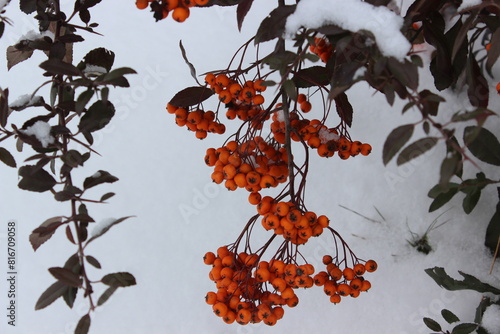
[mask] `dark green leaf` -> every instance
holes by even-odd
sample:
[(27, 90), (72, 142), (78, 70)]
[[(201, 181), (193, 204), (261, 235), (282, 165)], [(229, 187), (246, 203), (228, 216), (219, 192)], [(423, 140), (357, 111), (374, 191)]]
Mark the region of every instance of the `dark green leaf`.
[(458, 187), (452, 187), (450, 186), (448, 191), (441, 193), (435, 197), (429, 208), (429, 212), (432, 212), (440, 208), (451, 200), (456, 193), (458, 193)]
[(454, 327), (452, 331), (453, 334), (467, 334), (471, 333), (476, 330), (478, 326), (477, 324), (467, 323), (463, 323)]
[(3, 90), (0, 87), (0, 126), (5, 127), (7, 123), (7, 120), (10, 114), (8, 98), (9, 92), (8, 88), (7, 88)]
[(85, 56), (83, 60), (78, 66), (81, 69), (85, 68), (85, 65), (92, 65), (102, 67), (108, 72), (111, 71), (114, 62), (115, 56), (113, 52), (104, 48), (97, 48), (92, 50)]
[(129, 273), (125, 272), (117, 272), (119, 273), (114, 273), (106, 275), (101, 279), (102, 283), (103, 283), (110, 286), (120, 287), (124, 287), (131, 286), (136, 284), (136, 281), (133, 275)]
[(63, 217), (53, 217), (45, 221), (37, 228), (30, 234), (29, 239), (32, 246), (35, 251), (53, 235), (58, 227), (62, 225)]
[(482, 161), (496, 166), (500, 166), (500, 144), (496, 136), (488, 130), (484, 128), (476, 126), (470, 126), (465, 128), (464, 133), (464, 142), (467, 147), (474, 156)]
[(68, 307), (72, 308), (76, 299), (78, 288), (74, 287), (67, 287), (67, 291), (63, 294), (63, 298), (64, 300), (68, 306)]
[(85, 132), (93, 132), (101, 129), (105, 127), (110, 121), (115, 114), (115, 108), (111, 102), (99, 100), (92, 104), (82, 117), (78, 126), (80, 131)]
[(91, 176), (86, 178), (83, 184), (85, 190), (103, 183), (113, 183), (119, 180), (118, 179), (118, 178), (112, 175), (108, 172), (101, 170), (100, 170)]
[(48, 172), (43, 169), (30, 165), (19, 167), (19, 174), (22, 178), (18, 185), (20, 189), (38, 192), (43, 192), (47, 191), (51, 189), (55, 186), (57, 182)]
[(415, 91), (418, 87), (418, 67), (414, 64), (406, 59), (403, 63), (394, 58), (390, 57), (387, 64), (390, 71), (399, 82), (403, 85)]
[(175, 106), (184, 108), (200, 104), (202, 102), (210, 97), (214, 94), (212, 90), (208, 88), (204, 87), (195, 86), (186, 88), (179, 92), (170, 100), (169, 104)]
[(54, 197), (57, 201), (61, 201), (61, 202), (70, 200), (74, 197), (74, 193), (70, 191), (64, 191), (65, 190), (55, 193)]
[(474, 321), (476, 323), (481, 323), (483, 318), (484, 313), (487, 308), (488, 307), (492, 304), (491, 300), (489, 297), (483, 296), (483, 297), (481, 300), (481, 301), (476, 309)]
[[(485, 242), (486, 247), (488, 247), (493, 254), (494, 254), (498, 244), (500, 240), (500, 197), (499, 201), (496, 206), (496, 210), (489, 223), (486, 231)], [(497, 189), (500, 195), (500, 188)]]
[(20, 8), (24, 13), (29, 14), (33, 13), (37, 8), (36, 6), (37, 0), (20, 0)]
[(96, 268), (101, 269), (101, 265), (98, 260), (95, 257), (88, 255), (84, 258), (86, 258), (87, 262)]
[(44, 70), (48, 72), (53, 75), (60, 75), (77, 76), (81, 76), (82, 72), (75, 66), (56, 58), (53, 58), (46, 61), (42, 62), (39, 66)]
[(430, 68), (432, 74), (434, 78), (434, 84), (439, 91), (449, 88), (453, 81), (453, 71), (451, 59), (451, 49), (447, 39), (446, 38), (444, 33), (445, 27), (445, 21), (439, 12), (437, 10), (431, 12), (427, 18), (423, 21), (423, 29), (425, 40), (436, 48), (436, 51), (431, 61)]
[(341, 119), (348, 127), (352, 127), (353, 113), (353, 108), (348, 99), (347, 95), (343, 92), (339, 94), (335, 97), (335, 99), (336, 109), (338, 114)]
[(237, 18), (238, 30), (241, 31), (242, 24), (244, 19), (251, 7), (253, 2), (253, 0), (243, 0), (238, 4), (237, 9)]
[(90, 21), (91, 17), (89, 9), (83, 8), (79, 10), (79, 16), (82, 22), (86, 23), (86, 24)]
[(449, 276), (443, 268), (439, 267), (433, 267), (435, 268), (426, 269), (425, 272), (440, 286), (446, 289), (451, 291), (464, 290), (473, 290), (482, 293), (491, 293), (496, 295), (500, 295), (500, 289), (494, 287), (488, 284), (482, 282), (473, 276), (459, 271), (460, 275), (461, 275), (465, 278), (461, 281), (456, 280)]
[(190, 73), (191, 75), (198, 84), (198, 85), (202, 86), (198, 80), (195, 67), (194, 66), (188, 59), (187, 56), (186, 51), (182, 43), (182, 40), (180, 40), (179, 43), (179, 48), (180, 46), (182, 56), (185, 62), (188, 66), (190, 70)]
[(86, 334), (90, 331), (89, 330), (91, 323), (91, 319), (89, 314), (85, 314), (79, 321), (77, 325), (75, 330), (75, 334)]
[(440, 325), (435, 320), (425, 317), (424, 316), (423, 320), (426, 326), (433, 331), (440, 331), (442, 330)]
[(435, 146), (439, 139), (436, 137), (427, 137), (418, 140), (413, 143), (409, 145), (404, 149), (402, 150), (397, 159), (397, 166), (401, 165), (423, 154), (431, 149)]
[(454, 122), (461, 122), (468, 121), (474, 119), (480, 124), (484, 123), (487, 117), (491, 116), (496, 115), (495, 113), (490, 110), (482, 108), (479, 108), (475, 110), (470, 112), (458, 113), (454, 114), (451, 120)]
[(32, 55), (33, 54), (33, 50), (19, 50), (14, 46), (9, 46), (7, 49), (7, 67), (9, 71), (13, 66), (14, 66), (25, 60), (29, 59)]
[(285, 26), (287, 18), (295, 11), (296, 5), (285, 5), (277, 8), (272, 11), (261, 23), (259, 27), (255, 36), (255, 42), (256, 44), (264, 42), (269, 41), (282, 36), (285, 30)]
[(422, 101), (423, 112), (427, 115), (430, 115), (435, 116), (438, 114), (438, 110), (440, 102), (444, 102), (446, 100), (440, 96), (433, 93), (428, 90), (424, 90), (418, 93)]
[(83, 92), (79, 95), (75, 104), (75, 111), (79, 114), (84, 110), (88, 102), (90, 101), (94, 94), (94, 90), (90, 88)]
[(331, 74), (329, 70), (322, 66), (313, 66), (308, 68), (302, 69), (295, 73), (292, 79), (297, 87), (302, 88), (306, 88), (316, 86), (324, 86), (328, 84), (330, 80)]
[(476, 107), (487, 108), (489, 99), (489, 86), (487, 81), (484, 77), (478, 63), (472, 54), (469, 54), (466, 69), (466, 80), (468, 87), (467, 91), (469, 100), (472, 106)]
[(287, 96), (293, 100), (296, 101), (298, 97), (297, 89), (294, 82), (292, 80), (288, 79), (289, 80), (284, 81), (282, 85), (282, 87)]
[(441, 314), (446, 321), (450, 324), (455, 323), (453, 322), (458, 322), (460, 319), (452, 312), (446, 309), (443, 309), (441, 312)]
[(408, 141), (411, 137), (413, 133), (414, 128), (414, 124), (403, 125), (398, 127), (391, 132), (386, 139), (383, 149), (383, 162), (385, 166), (395, 155)]
[(51, 304), (60, 297), (67, 291), (68, 286), (60, 281), (56, 281), (55, 283), (51, 285), (48, 289), (44, 291), (37, 301), (35, 306), (35, 310), (39, 310), (44, 308), (50, 305)]
[(100, 306), (105, 303), (118, 288), (118, 286), (110, 286), (109, 288), (105, 290), (103, 294), (99, 297), (97, 304), (99, 306)]
[(94, 230), (91, 237), (87, 242), (87, 244), (98, 238), (103, 235), (112, 227), (122, 222), (127, 219), (133, 217), (131, 216), (126, 216), (128, 217), (124, 217), (111, 221), (107, 222), (107, 224), (102, 228), (98, 228), (96, 233)]
[(48, 269), (51, 274), (58, 280), (67, 285), (73, 287), (77, 287), (81, 286), (81, 281), (79, 275), (76, 274), (72, 271), (68, 269), (60, 267), (53, 267)]
[(473, 189), (469, 191), (467, 191), (467, 193), (463, 201), (463, 209), (466, 214), (470, 214), (473, 210), (477, 204), (480, 198), (481, 192), (481, 187), (473, 187)]
[(124, 75), (131, 74), (137, 74), (137, 72), (131, 68), (125, 67), (121, 67), (123, 68), (118, 68), (109, 72), (110, 73), (105, 74), (101, 82), (105, 83), (109, 83), (114, 81), (114, 80), (122, 78)]
[(0, 38), (2, 37), (5, 29), (5, 23), (4, 21), (0, 21)]
[(440, 169), (440, 179), (439, 184), (444, 187), (449, 183), (451, 179), (460, 169), (462, 164), (461, 157), (459, 154), (452, 154), (443, 159)]
[(105, 194), (101, 197), (100, 201), (103, 202), (112, 197), (116, 194), (112, 192), (110, 192)]
[(0, 160), (8, 166), (11, 167), (16, 168), (17, 166), (15, 159), (9, 151), (2, 147), (0, 147)]

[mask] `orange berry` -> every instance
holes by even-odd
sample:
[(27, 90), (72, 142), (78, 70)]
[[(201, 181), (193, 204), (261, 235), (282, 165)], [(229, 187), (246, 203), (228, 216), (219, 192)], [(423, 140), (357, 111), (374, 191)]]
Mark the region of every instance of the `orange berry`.
[(310, 111), (311, 111), (312, 107), (311, 103), (308, 101), (302, 101), (304, 102), (300, 103), (300, 108), (302, 112), (307, 113)]
[(217, 303), (213, 305), (213, 311), (216, 315), (220, 317), (224, 317), (226, 314), (228, 310), (228, 309), (227, 305), (221, 302), (217, 302)]
[(246, 175), (242, 173), (239, 173), (234, 176), (234, 180), (236, 184), (239, 188), (243, 188), (247, 186), (247, 184)]
[(209, 85), (213, 86), (215, 83), (215, 75), (212, 73), (208, 73), (205, 77), (205, 82)]
[(298, 94), (297, 99), (297, 103), (301, 104), (303, 102), (307, 100), (307, 98), (305, 94), (301, 93), (302, 94)]
[(354, 279), (356, 274), (352, 268), (345, 268), (343, 271), (343, 275), (346, 280), (350, 281)]
[(209, 0), (194, 0), (194, 3), (198, 6), (204, 6), (208, 4)]
[(367, 280), (363, 280), (365, 281), (362, 281), (361, 289), (359, 290), (364, 291), (368, 291), (371, 287), (371, 283)]
[(370, 154), (372, 149), (371, 145), (370, 145), (366, 143), (365, 143), (361, 145), (361, 149), (360, 153), (365, 156)]
[(208, 252), (204, 255), (203, 259), (205, 264), (210, 265), (212, 265), (214, 262), (216, 257), (214, 253), (212, 252)]
[(350, 294), (352, 290), (351, 288), (348, 284), (342, 283), (338, 285), (337, 290), (338, 294), (341, 296), (346, 296), (350, 295)]
[(261, 177), (262, 176), (258, 173), (254, 171), (251, 171), (246, 174), (246, 182), (250, 185), (260, 185)]
[(149, 1), (147, 0), (136, 0), (136, 7), (141, 10), (144, 9), (146, 9), (149, 5)]
[(366, 270), (364, 265), (360, 263), (357, 263), (353, 268), (354, 271), (356, 275), (360, 276), (364, 274)]
[(175, 21), (176, 21), (180, 23), (184, 22), (189, 16), (190, 15), (190, 11), (189, 8), (185, 7), (178, 7), (174, 9), (173, 8), (172, 17)]
[(322, 261), (324, 265), (328, 265), (328, 264), (332, 263), (333, 259), (332, 256), (328, 255), (324, 255), (322, 259)]
[(219, 184), (223, 182), (224, 180), (224, 174), (221, 172), (213, 172), (211, 176), (213, 182), (217, 184)]
[(330, 302), (334, 304), (336, 304), (340, 303), (341, 299), (341, 296), (339, 294), (335, 294), (331, 296), (330, 297)]
[(195, 134), (196, 138), (200, 139), (201, 140), (206, 138), (207, 136), (207, 131), (203, 130), (196, 130)]
[(218, 74), (215, 79), (215, 83), (223, 87), (228, 87), (231, 81), (227, 76), (228, 75), (222, 74)]
[(378, 266), (377, 263), (373, 260), (368, 260), (365, 264), (366, 271), (371, 272), (377, 271), (376, 270)]
[(251, 192), (248, 198), (249, 203), (253, 205), (257, 205), (261, 200), (261, 194), (258, 192)]

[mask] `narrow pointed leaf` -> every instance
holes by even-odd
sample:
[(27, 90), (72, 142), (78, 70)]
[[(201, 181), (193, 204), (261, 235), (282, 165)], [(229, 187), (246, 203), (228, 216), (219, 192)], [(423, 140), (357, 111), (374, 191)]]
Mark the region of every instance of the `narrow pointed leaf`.
[(131, 286), (136, 284), (136, 281), (133, 275), (129, 273), (125, 272), (117, 272), (119, 273), (114, 273), (106, 275), (101, 279), (102, 283), (103, 283), (110, 286), (120, 287), (124, 287)]
[(2, 147), (0, 147), (0, 160), (8, 166), (14, 168), (16, 168), (17, 165), (15, 160), (11, 153), (9, 151)]
[(118, 288), (118, 286), (110, 286), (109, 288), (105, 290), (103, 294), (99, 297), (97, 304), (99, 306), (100, 306), (106, 302)]
[(414, 129), (414, 124), (408, 124), (400, 126), (392, 131), (388, 136), (384, 144), (383, 149), (383, 162), (385, 166), (408, 141), (411, 137), (413, 133)]
[(54, 301), (63, 296), (63, 295), (66, 291), (68, 287), (68, 286), (63, 283), (59, 281), (58, 281), (53, 284), (46, 290), (41, 295), (36, 303), (35, 308), (35, 310), (39, 310), (44, 308), (48, 306), (54, 302)]
[(482, 161), (496, 166), (500, 166), (500, 145), (499, 141), (495, 135), (491, 132), (483, 127), (474, 126), (470, 126), (465, 128), (464, 133), (464, 142), (467, 147), (474, 156)]
[(91, 176), (86, 178), (83, 183), (84, 189), (88, 189), (103, 183), (113, 183), (119, 180), (118, 178), (112, 175), (108, 172), (106, 171), (100, 170)]
[(81, 281), (79, 275), (76, 274), (72, 271), (68, 269), (59, 267), (51, 267), (53, 268), (49, 268), (49, 272), (57, 279), (63, 283), (69, 286), (73, 287), (77, 287), (81, 286)]
[(91, 323), (91, 319), (89, 314), (86, 314), (80, 319), (75, 330), (75, 334), (86, 334), (90, 331), (89, 330)]
[(427, 137), (418, 140), (411, 144), (401, 151), (397, 159), (397, 166), (401, 165), (425, 153), (434, 147), (438, 141), (438, 138), (434, 137)]
[(423, 320), (426, 326), (433, 331), (435, 331), (439, 332), (442, 330), (440, 325), (435, 320), (425, 317), (424, 316)]
[(214, 94), (212, 90), (206, 87), (193, 86), (195, 87), (190, 87), (186, 88), (179, 92), (170, 100), (169, 104), (179, 107), (188, 107), (196, 105), (204, 101), (210, 97)]

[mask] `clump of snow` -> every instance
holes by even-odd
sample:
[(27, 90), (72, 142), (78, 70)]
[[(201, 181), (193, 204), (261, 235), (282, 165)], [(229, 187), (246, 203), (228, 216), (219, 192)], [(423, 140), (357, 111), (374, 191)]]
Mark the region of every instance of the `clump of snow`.
[(277, 110), (276, 116), (276, 120), (279, 122), (285, 122), (285, 118), (283, 110), (279, 110), (278, 112)]
[(90, 177), (94, 178), (98, 178), (102, 175), (101, 174), (100, 172), (97, 172), (95, 173)]
[(104, 67), (100, 66), (87, 64), (83, 71), (86, 75), (94, 76), (98, 76), (104, 74), (108, 72)]
[(91, 233), (91, 238), (101, 235), (103, 231), (109, 229), (113, 224), (116, 220), (115, 218), (107, 218), (105, 219), (104, 219), (95, 225)]
[(31, 94), (26, 94), (19, 96), (15, 101), (9, 104), (9, 107), (15, 109), (13, 108), (18, 108), (27, 106), (31, 106), (36, 104), (41, 101), (42, 97), (40, 96), (34, 96)]
[(480, 5), (482, 2), (482, 0), (463, 0), (461, 5), (460, 6), (457, 10), (459, 12), (460, 12), (474, 6)]
[(335, 140), (336, 141), (340, 139), (340, 136), (337, 134), (327, 129), (323, 128), (321, 128), (318, 133), (318, 137), (320, 138), (321, 143), (325, 143), (331, 140)]
[(34, 135), (40, 142), (45, 149), (49, 144), (51, 144), (55, 142), (55, 138), (51, 135), (50, 136), (51, 127), (49, 123), (42, 121), (38, 121), (33, 124), (33, 125), (29, 127), (25, 130), (23, 130), (23, 133), (27, 135)]
[(490, 305), (484, 312), (481, 324), (487, 331), (489, 333), (500, 333), (500, 305), (497, 305), (493, 304), (495, 305)]
[(312, 28), (318, 28), (327, 24), (334, 24), (344, 29), (354, 32), (362, 30), (370, 31), (375, 37), (378, 46), (383, 55), (394, 57), (401, 61), (407, 54), (411, 48), (411, 44), (400, 31), (403, 24), (403, 18), (386, 7), (382, 6), (377, 7), (359, 0), (302, 0), (297, 5), (295, 12), (288, 17), (285, 28), (285, 32), (286, 36), (293, 36), (301, 27)]
[(19, 38), (19, 42), (23, 41), (28, 40), (32, 41), (40, 39), (47, 36), (53, 40), (54, 40), (55, 36), (54, 33), (48, 30), (42, 32), (38, 32), (34, 30), (30, 30)]

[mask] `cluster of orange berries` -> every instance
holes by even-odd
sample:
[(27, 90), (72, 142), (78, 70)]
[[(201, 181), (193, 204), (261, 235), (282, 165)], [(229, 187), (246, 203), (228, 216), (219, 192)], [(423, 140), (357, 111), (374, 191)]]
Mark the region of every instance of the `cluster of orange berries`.
[(197, 108), (191, 110), (184, 108), (175, 106), (171, 104), (167, 104), (167, 112), (175, 115), (175, 121), (178, 126), (186, 126), (188, 130), (193, 131), (198, 139), (202, 139), (206, 138), (208, 133), (212, 133), (223, 134), (225, 131), (225, 125), (217, 121), (215, 113), (212, 111), (207, 111)]
[(333, 53), (333, 48), (329, 41), (324, 37), (315, 37), (314, 39), (314, 43), (309, 46), (309, 50), (313, 53), (317, 55), (322, 61), (326, 63)]
[(364, 264), (359, 262), (355, 263), (352, 268), (347, 266), (342, 270), (337, 264), (333, 262), (333, 258), (329, 255), (325, 255), (323, 258), (323, 262), (326, 266), (326, 271), (322, 271), (315, 275), (314, 278), (315, 285), (322, 286), (326, 295), (330, 297), (330, 302), (336, 304), (340, 302), (343, 297), (351, 297), (355, 298), (359, 296), (360, 292), (367, 291), (371, 288), (371, 283), (362, 276), (367, 272), (374, 272), (377, 268), (377, 263), (373, 260), (367, 260)]
[(228, 324), (235, 322), (242, 325), (261, 322), (271, 326), (276, 324), (284, 315), (284, 306), (293, 307), (298, 305), (299, 299), (294, 290), (301, 288), (310, 288), (314, 286), (322, 286), (332, 303), (339, 303), (342, 297), (357, 297), (361, 291), (366, 291), (371, 287), (370, 282), (363, 278), (364, 271), (371, 272), (376, 271), (377, 263), (371, 259), (364, 264), (356, 263), (353, 268), (346, 268), (342, 271), (339, 267), (333, 264), (331, 256), (325, 254), (323, 261), (327, 266), (328, 272), (322, 271), (314, 276), (315, 268), (310, 264), (298, 265), (294, 263), (273, 258), (269, 261), (260, 261), (260, 256), (256, 254), (239, 253), (229, 250), (227, 246), (218, 247), (217, 253), (207, 252), (204, 257), (204, 263), (213, 266), (209, 273), (209, 278), (215, 282), (217, 290), (208, 292), (205, 297), (206, 303), (212, 306), (213, 312)]
[(240, 143), (234, 140), (230, 141), (224, 146), (217, 149), (211, 148), (207, 149), (205, 157), (205, 163), (210, 167), (215, 167), (211, 177), (214, 182), (218, 184), (225, 182), (224, 184), (227, 189), (232, 191), (238, 188), (244, 188), (253, 194), (255, 201), (260, 200), (259, 192), (261, 189), (275, 187), (279, 184), (285, 182), (288, 176), (287, 157), (285, 150), (282, 148), (278, 149), (266, 142), (261, 137), (257, 136), (250, 140)]
[(189, 17), (190, 13), (190, 8), (197, 6), (206, 6), (209, 2), (209, 0), (136, 0), (136, 5), (138, 9), (145, 9), (151, 7), (152, 11), (154, 12), (154, 16), (157, 21), (164, 19), (172, 12), (172, 17), (175, 21), (179, 22), (183, 22)]
[[(218, 95), (219, 101), (226, 105), (228, 109), (226, 113), (227, 118), (232, 120), (237, 117), (242, 120), (245, 121), (262, 113), (262, 105), (265, 101), (264, 95), (260, 94), (266, 90), (266, 86), (263, 85), (264, 80), (260, 79), (254, 81), (250, 80), (241, 83), (235, 78), (231, 78), (222, 73), (217, 75), (209, 72), (205, 77), (205, 81), (214, 93)], [(262, 121), (260, 122), (255, 122), (256, 127), (259, 123), (262, 127)]]
[(500, 81), (498, 84), (497, 82), (496, 89), (498, 94), (500, 95)]
[(264, 196), (257, 205), (257, 212), (262, 216), (261, 223), (265, 230), (273, 230), (276, 235), (282, 235), (285, 240), (297, 245), (305, 244), (311, 237), (317, 237), (323, 233), (323, 229), (329, 226), (329, 220), (325, 215), (318, 216), (312, 211), (305, 212), (292, 203), (283, 201), (277, 202), (270, 196)]
[[(320, 120), (315, 119), (311, 120), (305, 118), (300, 119), (298, 112), (290, 112), (290, 123), (292, 130), (290, 137), (293, 141), (304, 141), (312, 149), (316, 149), (318, 154), (323, 157), (332, 157), (337, 151), (339, 157), (344, 160), (359, 154), (366, 155), (370, 154), (371, 150), (371, 145), (357, 141), (351, 141), (341, 134), (334, 128), (329, 128), (323, 124)], [(276, 141), (281, 144), (285, 144), (285, 122), (282, 116), (282, 110), (274, 113), (272, 117), (271, 130)], [(310, 109), (310, 103), (307, 100), (304, 94), (300, 94), (297, 101), (300, 105), (301, 112), (308, 112)], [(306, 101), (308, 104), (305, 106)]]

